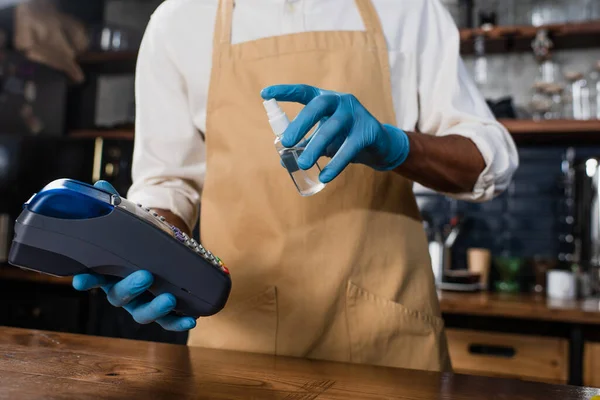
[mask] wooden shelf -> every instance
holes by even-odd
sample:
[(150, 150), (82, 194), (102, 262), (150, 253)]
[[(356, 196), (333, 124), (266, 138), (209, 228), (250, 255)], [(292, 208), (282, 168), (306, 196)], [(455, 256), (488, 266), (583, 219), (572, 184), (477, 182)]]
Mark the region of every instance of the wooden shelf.
[(473, 316), (513, 318), (528, 320), (536, 320), (569, 323), (578, 323), (600, 325), (600, 300), (596, 299), (578, 300), (556, 300), (530, 294), (505, 294), (484, 292), (480, 293), (463, 293), (442, 291), (438, 293), (441, 309), (444, 314), (457, 314)]
[(124, 129), (104, 130), (77, 130), (69, 132), (68, 136), (72, 138), (101, 138), (106, 139), (129, 140), (134, 140), (134, 129)]
[(108, 51), (104, 52), (100, 51), (91, 51), (83, 54), (78, 57), (78, 61), (86, 73), (105, 74), (134, 74), (137, 60), (137, 51)]
[(593, 133), (600, 134), (600, 120), (581, 121), (573, 120), (545, 120), (541, 121), (527, 120), (499, 120), (511, 133), (516, 135), (523, 134), (540, 134), (563, 133)]
[(111, 62), (135, 62), (137, 58), (137, 51), (93, 51), (84, 53), (78, 57), (78, 61), (82, 64), (95, 64)]
[[(522, 145), (531, 144), (559, 144), (563, 145), (592, 144), (600, 144), (600, 120), (585, 121), (565, 120), (545, 120), (541, 121), (525, 120), (499, 120), (509, 131), (517, 143)], [(134, 140), (134, 128), (119, 128), (121, 129), (95, 130), (77, 130), (70, 132), (68, 136), (72, 138), (96, 138), (126, 140)]]
[[(529, 26), (498, 26), (486, 31), (480, 28), (472, 29), (461, 29), (460, 33), (461, 45), (461, 53), (466, 54), (472, 54), (474, 50), (474, 38), (478, 35), (484, 34), (487, 40), (486, 47), (486, 53), (497, 53), (515, 51), (531, 51), (531, 43), (540, 29), (547, 29), (553, 41), (555, 49), (600, 47), (600, 20), (588, 22), (544, 25), (539, 27)], [(122, 62), (136, 63), (138, 51), (91, 51), (84, 53), (78, 57), (78, 61), (85, 65)]]
[(521, 145), (532, 144), (559, 144), (563, 145), (592, 144), (600, 144), (600, 120), (583, 121), (567, 120), (545, 120), (541, 121), (525, 120), (499, 120), (509, 131), (512, 135), (516, 143)]
[(475, 29), (462, 29), (460, 32), (462, 54), (473, 54), (474, 50), (474, 38), (482, 34), (486, 36), (486, 53), (496, 53), (532, 51), (531, 43), (540, 29), (547, 29), (554, 44), (554, 50), (559, 49), (566, 49), (600, 47), (600, 20), (588, 22), (546, 25), (537, 27), (529, 26), (501, 26), (495, 27), (489, 30)]

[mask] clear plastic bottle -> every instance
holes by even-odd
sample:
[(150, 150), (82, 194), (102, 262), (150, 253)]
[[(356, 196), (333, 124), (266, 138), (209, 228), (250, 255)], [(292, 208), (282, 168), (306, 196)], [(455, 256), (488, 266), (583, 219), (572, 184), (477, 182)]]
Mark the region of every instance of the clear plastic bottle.
[(289, 120), (274, 98), (263, 103), (268, 115), (270, 124), (276, 137), (274, 144), (284, 166), (288, 171), (299, 193), (303, 196), (311, 196), (321, 191), (326, 185), (319, 180), (321, 169), (317, 162), (312, 168), (303, 171), (298, 165), (298, 158), (304, 150), (304, 146), (299, 145), (295, 147), (289, 148), (285, 147), (281, 142), (283, 134), (289, 124)]

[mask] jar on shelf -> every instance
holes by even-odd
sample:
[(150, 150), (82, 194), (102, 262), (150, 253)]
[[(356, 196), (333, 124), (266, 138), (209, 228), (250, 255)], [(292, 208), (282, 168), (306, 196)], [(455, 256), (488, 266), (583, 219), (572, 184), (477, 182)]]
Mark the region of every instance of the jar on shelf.
[(533, 88), (534, 92), (531, 103), (531, 109), (534, 119), (538, 120), (543, 119), (556, 119), (562, 117), (563, 113), (563, 102), (562, 98), (563, 88), (559, 83), (560, 79), (560, 66), (553, 59), (551, 50), (554, 45), (548, 36), (548, 32), (544, 29), (539, 29), (532, 44), (534, 56), (538, 64), (538, 74), (534, 81)]
[(533, 117), (533, 119), (537, 121), (552, 118), (553, 104), (552, 99), (548, 96), (547, 91), (547, 87), (552, 84), (542, 82), (535, 82), (532, 88), (533, 92), (532, 99), (530, 105), (530, 111)]

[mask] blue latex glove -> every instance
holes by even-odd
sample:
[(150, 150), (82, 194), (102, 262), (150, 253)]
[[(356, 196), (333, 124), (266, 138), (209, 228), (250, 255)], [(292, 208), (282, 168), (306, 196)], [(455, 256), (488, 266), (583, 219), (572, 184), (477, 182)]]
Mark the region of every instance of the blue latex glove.
[(306, 85), (276, 85), (264, 88), (260, 95), (266, 100), (274, 98), (278, 101), (297, 102), (306, 105), (285, 131), (281, 143), (287, 147), (292, 147), (302, 141), (315, 124), (319, 123), (318, 130), (307, 140), (308, 144), (298, 160), (299, 167), (306, 170), (312, 167), (322, 155), (332, 158), (320, 175), (320, 180), (326, 184), (336, 177), (351, 163), (359, 163), (367, 165), (377, 170), (384, 171), (395, 169), (405, 161), (409, 152), (409, 140), (405, 132), (391, 125), (379, 123), (353, 95), (324, 90)]
[[(90, 273), (76, 275), (73, 279), (73, 287), (80, 291), (84, 291), (100, 287), (107, 295), (108, 300), (113, 306), (125, 308), (133, 317), (135, 321), (141, 324), (156, 322), (166, 330), (173, 331), (185, 331), (194, 328), (197, 321), (191, 317), (180, 317), (168, 314), (176, 307), (176, 299), (171, 293), (160, 294), (148, 303), (137, 297), (150, 288), (153, 282), (153, 276), (149, 271), (139, 270), (122, 279)], [(117, 191), (107, 181), (99, 181), (93, 186), (118, 195)]]

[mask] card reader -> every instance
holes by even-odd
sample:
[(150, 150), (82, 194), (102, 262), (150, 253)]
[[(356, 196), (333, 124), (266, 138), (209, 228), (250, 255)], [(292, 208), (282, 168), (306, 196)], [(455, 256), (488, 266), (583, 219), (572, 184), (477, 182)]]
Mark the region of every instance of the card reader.
[(156, 296), (165, 293), (172, 293), (178, 301), (174, 313), (196, 318), (215, 314), (224, 307), (231, 289), (231, 281), (229, 272), (221, 260), (194, 240), (151, 210), (117, 195), (78, 181), (67, 179), (60, 179), (49, 184), (27, 202), (15, 225), (15, 234), (9, 254), (9, 263), (22, 268), (61, 277), (90, 272), (123, 278), (140, 269), (149, 271), (154, 277), (154, 285), (148, 290)]

